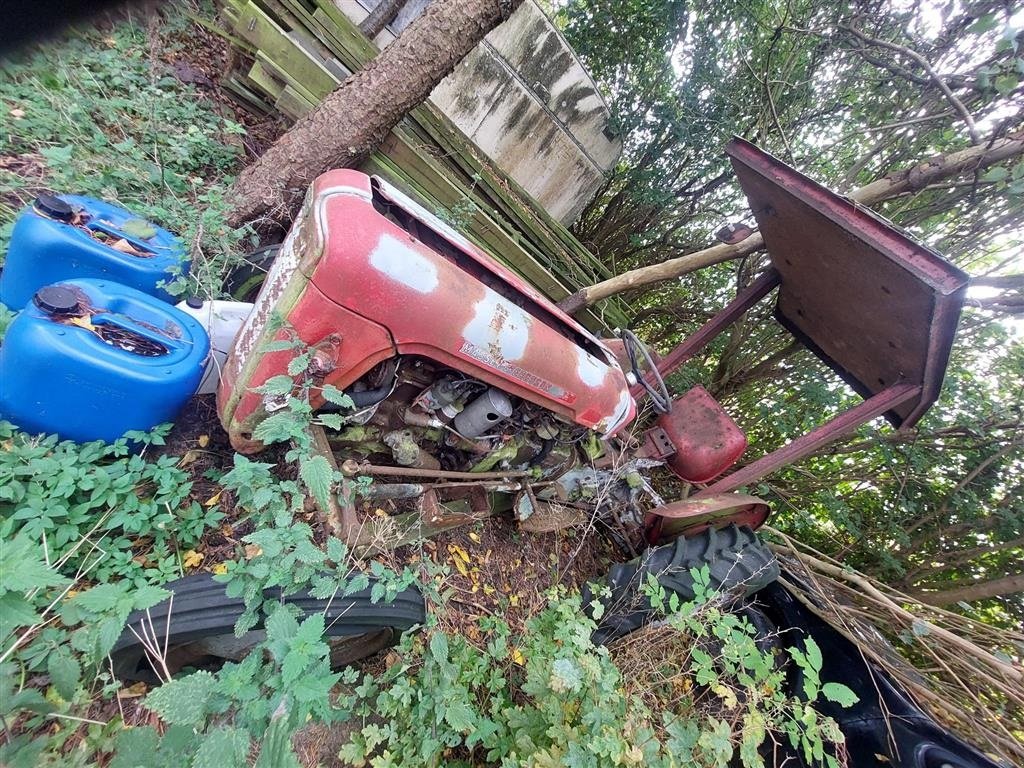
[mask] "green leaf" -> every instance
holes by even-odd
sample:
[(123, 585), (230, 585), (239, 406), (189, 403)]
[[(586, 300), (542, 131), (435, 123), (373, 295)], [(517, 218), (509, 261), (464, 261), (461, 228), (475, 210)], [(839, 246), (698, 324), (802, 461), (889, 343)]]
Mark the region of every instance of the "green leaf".
[(273, 395), (285, 395), (290, 393), (296, 385), (292, 377), (285, 375), (278, 375), (270, 378), (255, 390), (260, 394)]
[(109, 654), (125, 627), (126, 622), (123, 617), (109, 616), (100, 621), (96, 630), (96, 640), (94, 661), (99, 661)]
[(294, 754), (291, 747), (291, 732), (288, 726), (288, 718), (282, 714), (276, 714), (261, 741), (261, 749), (254, 768), (300, 768), (300, 764)]
[(1009, 170), (1001, 166), (994, 166), (987, 171), (981, 178), (982, 181), (987, 182), (999, 182), (1008, 178), (1010, 174)]
[(206, 733), (191, 763), (192, 768), (244, 768), (247, 764), (246, 760), (250, 743), (250, 738), (248, 732), (241, 728), (226, 727), (212, 730)]
[(995, 78), (993, 84), (996, 91), (1003, 96), (1007, 96), (1015, 90), (1019, 82), (1018, 76), (1014, 74), (1005, 74)]
[(287, 367), (287, 371), (290, 376), (296, 376), (304, 373), (307, 369), (312, 358), (312, 351), (308, 351), (295, 357), (290, 360)]
[(476, 720), (476, 714), (470, 705), (469, 702), (460, 697), (447, 700), (444, 710), (444, 719), (456, 732), (463, 733), (470, 733), (473, 729), (474, 724)]
[(989, 13), (980, 17), (971, 24), (966, 30), (971, 33), (980, 34), (995, 29), (999, 23), (995, 13)]
[(202, 724), (207, 713), (207, 705), (217, 686), (216, 678), (208, 671), (202, 670), (187, 676), (167, 682), (150, 693), (145, 700), (145, 706), (155, 712), (168, 724), (175, 725), (198, 726)]
[(343, 429), (345, 418), (342, 414), (324, 413), (318, 413), (317, 417), (320, 423), (327, 428), (337, 431)]
[(146, 220), (138, 218), (134, 218), (126, 221), (120, 226), (120, 230), (131, 237), (144, 240), (149, 240), (157, 235), (157, 230), (155, 226)]
[(25, 627), (33, 625), (40, 618), (31, 603), (23, 597), (14, 593), (0, 594), (0, 641), (19, 627)]
[(821, 691), (823, 696), (828, 700), (844, 707), (849, 707), (855, 704), (859, 701), (859, 697), (847, 686), (836, 682), (828, 682), (823, 685)]
[(924, 637), (931, 634), (931, 626), (926, 622), (915, 618), (912, 623), (911, 628), (912, 632), (915, 637)]
[(81, 679), (81, 669), (77, 660), (65, 648), (58, 648), (50, 653), (47, 663), (47, 670), (52, 682), (58, 693), (63, 699), (69, 700), (73, 697)]
[(301, 341), (289, 339), (283, 339), (279, 340), (273, 340), (261, 346), (259, 351), (266, 353), (270, 353), (291, 350), (303, 345)]
[(321, 393), (325, 400), (336, 405), (348, 408), (355, 407), (351, 397), (333, 385), (326, 385), (321, 388)]
[(23, 592), (36, 588), (45, 588), (65, 585), (70, 581), (46, 564), (41, 547), (28, 536), (20, 533), (11, 541), (5, 541), (3, 556), (0, 560), (0, 592)]
[(321, 509), (328, 509), (330, 505), (330, 496), (333, 480), (333, 469), (325, 456), (318, 455), (301, 460), (299, 476), (315, 498)]
[(809, 666), (814, 672), (819, 673), (822, 667), (823, 659), (820, 648), (816, 642), (812, 637), (808, 636), (805, 640), (805, 645), (807, 653), (807, 659)]
[(118, 732), (114, 745), (115, 754), (108, 768), (148, 768), (153, 762), (152, 756), (156, 754), (161, 739), (153, 726), (138, 726), (123, 729)]

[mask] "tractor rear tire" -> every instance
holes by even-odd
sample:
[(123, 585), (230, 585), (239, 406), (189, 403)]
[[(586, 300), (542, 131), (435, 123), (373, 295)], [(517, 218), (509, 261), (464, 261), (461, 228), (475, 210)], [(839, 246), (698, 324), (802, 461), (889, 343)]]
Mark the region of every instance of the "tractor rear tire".
[[(777, 580), (780, 568), (772, 552), (761, 543), (751, 529), (733, 524), (720, 529), (708, 529), (689, 537), (681, 537), (667, 544), (649, 549), (640, 557), (630, 562), (613, 566), (606, 580), (612, 596), (600, 599), (605, 609), (593, 639), (594, 644), (606, 644), (635, 630), (650, 622), (655, 616), (648, 599), (641, 590), (652, 575), (667, 592), (675, 593), (684, 603), (695, 598), (694, 580), (690, 569), (709, 568), (709, 589), (717, 593), (746, 597)], [(593, 599), (589, 589), (584, 588), (583, 605), (588, 610)]]
[[(214, 581), (211, 574), (196, 574), (165, 585), (175, 596), (146, 611), (136, 611), (129, 617), (127, 626), (111, 652), (114, 674), (121, 680), (159, 682), (140, 638), (155, 638), (157, 646), (163, 651), (166, 642), (165, 664), (172, 675), (183, 669), (216, 666), (228, 661), (240, 661), (265, 635), (261, 624), (240, 638), (234, 637), (234, 626), (245, 607), (242, 598), (227, 598), (224, 584)], [(425, 622), (425, 602), (416, 588), (406, 588), (391, 602), (371, 602), (372, 583), (368, 588), (344, 597), (338, 595), (332, 601), (312, 598), (304, 591), (283, 598), (283, 602), (299, 607), (299, 621), (318, 613), (325, 614), (332, 666), (340, 667), (397, 643), (403, 631)]]

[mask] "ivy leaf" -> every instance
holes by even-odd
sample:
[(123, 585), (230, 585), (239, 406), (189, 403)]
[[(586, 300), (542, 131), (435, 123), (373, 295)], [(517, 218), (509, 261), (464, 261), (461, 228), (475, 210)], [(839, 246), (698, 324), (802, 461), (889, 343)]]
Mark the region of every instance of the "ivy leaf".
[(322, 509), (330, 508), (330, 495), (333, 478), (333, 469), (325, 456), (317, 455), (301, 461), (300, 468), (300, 477), (312, 494)]
[(838, 704), (843, 707), (849, 707), (855, 704), (859, 701), (859, 697), (847, 686), (836, 682), (828, 682), (823, 685), (821, 691), (823, 696), (828, 700)]
[(81, 669), (77, 660), (65, 648), (59, 648), (50, 653), (47, 662), (47, 671), (58, 694), (65, 700), (69, 700), (73, 697), (81, 679)]

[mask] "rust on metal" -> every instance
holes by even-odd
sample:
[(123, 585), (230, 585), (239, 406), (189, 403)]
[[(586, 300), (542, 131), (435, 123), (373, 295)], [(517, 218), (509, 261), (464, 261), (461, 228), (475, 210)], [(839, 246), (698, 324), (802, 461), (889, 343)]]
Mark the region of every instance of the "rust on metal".
[(918, 385), (919, 395), (902, 401), (885, 414), (895, 427), (912, 426), (938, 397), (969, 276), (871, 211), (831, 191), (738, 137), (726, 148), (782, 283), (775, 312), (778, 320), (866, 399), (898, 383)]
[(721, 527), (733, 523), (757, 529), (765, 522), (770, 512), (769, 503), (759, 497), (737, 493), (721, 493), (708, 496), (696, 497), (657, 507), (651, 510), (646, 521), (648, 540), (652, 545), (683, 535), (694, 535), (710, 527)]

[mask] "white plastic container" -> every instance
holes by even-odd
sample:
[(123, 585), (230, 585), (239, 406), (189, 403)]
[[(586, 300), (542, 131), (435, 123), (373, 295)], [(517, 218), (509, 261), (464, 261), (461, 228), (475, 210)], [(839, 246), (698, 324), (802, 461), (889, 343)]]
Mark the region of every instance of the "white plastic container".
[(216, 392), (221, 372), (234, 341), (244, 322), (254, 308), (252, 303), (219, 300), (205, 301), (193, 297), (178, 303), (177, 308), (195, 318), (206, 330), (210, 339), (210, 353), (202, 379), (195, 394), (207, 394)]

